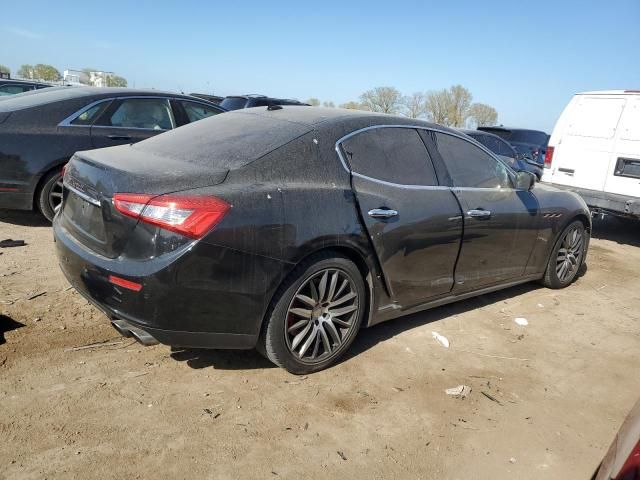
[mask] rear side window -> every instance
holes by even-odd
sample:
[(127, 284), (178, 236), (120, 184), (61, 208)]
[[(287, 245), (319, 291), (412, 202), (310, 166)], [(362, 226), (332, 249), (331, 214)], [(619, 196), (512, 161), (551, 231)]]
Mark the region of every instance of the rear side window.
[(568, 129), (568, 134), (572, 136), (589, 137), (607, 139), (613, 138), (625, 103), (625, 99), (607, 98), (591, 98), (587, 97), (579, 100), (571, 115), (571, 119)]
[(436, 133), (435, 137), (438, 151), (442, 157), (453, 181), (454, 187), (489, 188), (512, 188), (511, 178), (507, 167), (481, 149), (470, 142), (448, 134)]
[(220, 113), (220, 111), (206, 105), (194, 102), (188, 101), (181, 101), (183, 107), (188, 118), (189, 122), (194, 122), (208, 117), (216, 114)]
[(91, 125), (99, 116), (106, 108), (110, 103), (110, 101), (103, 101), (86, 110), (79, 115), (73, 120), (71, 122), (72, 125)]
[(113, 127), (132, 128), (155, 130), (168, 130), (173, 128), (172, 117), (170, 111), (169, 103), (166, 99), (152, 98), (134, 98), (123, 100), (113, 113), (107, 112), (107, 118), (102, 119), (100, 124)]
[(240, 97), (225, 97), (220, 104), (224, 109), (229, 110), (235, 110), (244, 108), (246, 103), (247, 103), (247, 99)]
[(425, 146), (416, 130), (409, 128), (392, 128), (377, 128), (365, 131), (347, 139), (342, 144), (342, 148), (351, 167), (354, 172), (376, 179), (403, 185), (423, 185), (427, 186), (438, 185), (436, 174), (431, 160)]

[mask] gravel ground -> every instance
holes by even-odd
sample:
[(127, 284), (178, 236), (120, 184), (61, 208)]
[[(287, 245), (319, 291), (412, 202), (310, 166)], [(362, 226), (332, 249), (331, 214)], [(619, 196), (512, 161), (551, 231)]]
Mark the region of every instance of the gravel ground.
[[(361, 331), (348, 357), (332, 369), (305, 377), (296, 377), (276, 368), (255, 352), (175, 350), (165, 346), (143, 347), (117, 335), (101, 313), (70, 289), (57, 267), (50, 228), (35, 214), (0, 212), (0, 238), (25, 239), (27, 246), (0, 250), (0, 478), (293, 478), (490, 478), (549, 479), (589, 478), (640, 392), (640, 247), (640, 225), (611, 219), (596, 222), (586, 274), (566, 290), (550, 291), (531, 283), (401, 319)], [(466, 399), (445, 395), (445, 389), (462, 385), (472, 388)], [(452, 344), (448, 350), (433, 339), (432, 330), (446, 336)], [(104, 341), (102, 347), (73, 350), (73, 348)], [(528, 319), (526, 327), (514, 323), (516, 316)]]

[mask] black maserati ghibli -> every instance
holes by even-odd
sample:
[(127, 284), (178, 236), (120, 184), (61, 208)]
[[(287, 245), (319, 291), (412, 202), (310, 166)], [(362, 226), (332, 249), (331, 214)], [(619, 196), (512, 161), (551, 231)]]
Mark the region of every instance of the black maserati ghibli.
[(137, 90), (121, 88), (68, 87), (53, 87), (0, 98), (0, 208), (28, 210), (37, 209), (50, 221), (61, 204), (62, 194), (61, 174), (63, 166), (76, 151), (132, 143), (197, 120), (226, 111), (220, 107), (195, 97), (152, 90)]
[(476, 141), (451, 129), (412, 119), (365, 112), (309, 107), (270, 106), (225, 113), (132, 145), (76, 153), (65, 170), (62, 207), (54, 219), (54, 235), (61, 268), (74, 287), (107, 315), (118, 332), (147, 344), (160, 343), (181, 347), (258, 349), (276, 364), (295, 374), (314, 372), (333, 364), (345, 352), (361, 328), (436, 306), (537, 279), (550, 288), (567, 287), (576, 277), (587, 255), (591, 226), (588, 208), (579, 196), (535, 182), (533, 174), (514, 171)]

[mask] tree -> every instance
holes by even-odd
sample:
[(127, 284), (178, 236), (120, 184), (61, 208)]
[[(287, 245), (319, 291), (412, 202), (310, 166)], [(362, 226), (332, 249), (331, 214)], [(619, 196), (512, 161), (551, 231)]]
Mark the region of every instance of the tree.
[(0, 72), (3, 73), (10, 74), (11, 72), (9, 68), (1, 64), (0, 65)]
[(314, 97), (311, 97), (305, 102), (312, 106), (319, 106), (320, 104), (320, 100)]
[(427, 112), (426, 105), (426, 98), (424, 94), (420, 92), (416, 92), (411, 95), (403, 97), (403, 104), (406, 110), (406, 115), (411, 118), (420, 118), (424, 116)]
[(496, 125), (497, 123), (498, 114), (496, 110), (489, 105), (484, 104), (480, 103), (475, 103), (470, 106), (469, 111), (469, 117), (470, 123), (474, 124), (476, 127)]
[(456, 85), (449, 88), (449, 98), (450, 102), (448, 115), (449, 125), (460, 128), (464, 126), (469, 115), (469, 111), (472, 100), (472, 95), (469, 90), (460, 85)]
[(400, 93), (395, 87), (377, 87), (371, 90), (365, 92), (359, 97), (363, 105), (369, 110), (376, 112), (386, 113), (390, 114), (397, 113), (401, 110), (402, 102), (402, 98)]
[(124, 78), (120, 76), (114, 75), (108, 75), (106, 78), (106, 86), (111, 87), (127, 87), (127, 80)]
[(358, 102), (352, 101), (350, 101), (339, 105), (340, 108), (347, 109), (362, 110), (366, 110), (366, 107), (362, 104)]
[(426, 112), (430, 120), (435, 123), (443, 125), (450, 125), (448, 118), (449, 106), (449, 97), (447, 89), (436, 91), (432, 91), (427, 93), (425, 105)]
[(324, 101), (323, 103), (323, 107), (331, 108), (335, 108), (335, 106), (334, 102), (330, 101)]
[(27, 79), (34, 79), (35, 77), (34, 67), (32, 65), (28, 64), (25, 64), (21, 65), (17, 72), (17, 76)]

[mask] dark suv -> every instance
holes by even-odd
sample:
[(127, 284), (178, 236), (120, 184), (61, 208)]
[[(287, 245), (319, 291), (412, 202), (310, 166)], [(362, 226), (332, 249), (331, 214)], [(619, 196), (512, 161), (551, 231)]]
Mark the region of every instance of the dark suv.
[(227, 110), (235, 110), (254, 107), (278, 105), (299, 105), (307, 106), (309, 105), (296, 100), (288, 99), (273, 98), (262, 95), (248, 94), (249, 95), (228, 96), (219, 104)]
[(516, 128), (510, 128), (499, 126), (491, 127), (478, 127), (478, 130), (491, 133), (499, 136), (511, 144), (516, 150), (520, 154), (536, 162), (539, 166), (543, 166), (547, 146), (549, 139), (549, 135), (542, 131)]
[(52, 87), (53, 85), (45, 83), (34, 81), (25, 80), (5, 79), (0, 79), (0, 96), (5, 96), (17, 94), (43, 88)]

